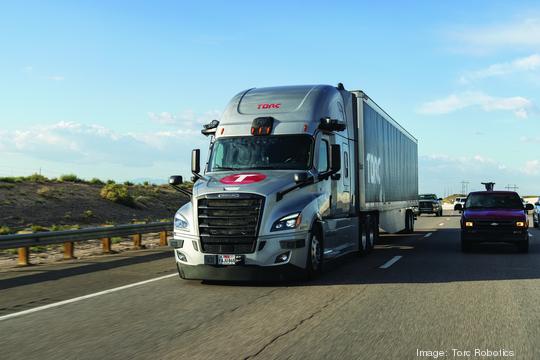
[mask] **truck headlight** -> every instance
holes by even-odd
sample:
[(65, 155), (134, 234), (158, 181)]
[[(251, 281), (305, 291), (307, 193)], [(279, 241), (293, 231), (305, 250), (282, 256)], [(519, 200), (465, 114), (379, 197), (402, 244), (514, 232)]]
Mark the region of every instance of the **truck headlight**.
[(188, 231), (188, 228), (189, 224), (186, 218), (182, 215), (178, 213), (175, 215), (174, 222), (174, 230)]
[(300, 213), (295, 213), (288, 215), (280, 219), (273, 224), (271, 231), (275, 231), (288, 230), (293, 229), (299, 226), (301, 222), (301, 217)]
[(516, 224), (517, 227), (525, 227), (525, 222), (521, 221), (517, 221)]
[(466, 221), (465, 223), (465, 227), (473, 227), (474, 223), (471, 221)]

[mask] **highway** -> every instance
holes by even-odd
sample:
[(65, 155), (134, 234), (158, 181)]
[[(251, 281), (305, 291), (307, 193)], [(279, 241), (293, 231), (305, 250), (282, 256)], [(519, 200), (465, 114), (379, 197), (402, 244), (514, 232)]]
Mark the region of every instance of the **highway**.
[(212, 358), (227, 359), (405, 359), (434, 358), (432, 351), (443, 351), (439, 358), (475, 358), (474, 349), (514, 353), (513, 359), (540, 359), (540, 231), (532, 228), (530, 254), (520, 254), (510, 245), (485, 245), (468, 254), (460, 253), (458, 217), (447, 215), (442, 217), (423, 216), (417, 221), (415, 234), (384, 235), (372, 254), (364, 257), (349, 256), (338, 263), (330, 264), (322, 278), (315, 281), (278, 284), (229, 284), (182, 280), (177, 277), (172, 254), (162, 250), (143, 251), (65, 264), (32, 267), (0, 273), (0, 339), (2, 359), (208, 359)]

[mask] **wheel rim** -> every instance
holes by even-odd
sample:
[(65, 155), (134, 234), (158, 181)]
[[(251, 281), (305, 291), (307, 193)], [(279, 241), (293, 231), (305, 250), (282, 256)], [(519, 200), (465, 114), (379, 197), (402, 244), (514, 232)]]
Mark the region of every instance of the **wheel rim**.
[(365, 250), (367, 246), (367, 237), (365, 231), (362, 231), (361, 234), (361, 242), (362, 250)]
[(369, 236), (369, 246), (372, 247), (373, 247), (374, 243), (374, 229), (371, 229), (370, 227)]
[(321, 257), (321, 253), (320, 244), (316, 236), (314, 235), (311, 240), (311, 255), (310, 253), (311, 261), (311, 265), (313, 270), (318, 270), (318, 269), (320, 265)]

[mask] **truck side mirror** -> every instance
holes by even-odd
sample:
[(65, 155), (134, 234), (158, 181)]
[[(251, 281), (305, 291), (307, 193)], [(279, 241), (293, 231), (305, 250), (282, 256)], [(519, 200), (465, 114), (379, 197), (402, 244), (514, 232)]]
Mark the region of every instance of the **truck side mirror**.
[(336, 144), (332, 144), (334, 145), (331, 145), (330, 154), (330, 171), (334, 173), (336, 173), (340, 171), (341, 167), (341, 156), (340, 145)]
[(201, 173), (200, 172), (200, 149), (193, 149), (192, 152), (191, 165), (191, 169), (192, 173), (197, 174)]
[(440, 201), (444, 200), (442, 198), (438, 198), (439, 202)]
[(295, 183), (302, 183), (308, 180), (308, 176), (307, 172), (302, 172), (300, 173), (295, 173), (294, 175), (294, 179)]
[(525, 210), (528, 211), (530, 210), (534, 210), (534, 206), (532, 204), (528, 203), (525, 205)]
[(463, 209), (463, 208), (462, 204), (457, 204), (454, 206), (454, 210), (457, 211), (462, 211)]
[(182, 184), (183, 183), (183, 179), (182, 176), (178, 175), (172, 175), (174, 176), (170, 176), (169, 181), (169, 185), (173, 185), (177, 186)]

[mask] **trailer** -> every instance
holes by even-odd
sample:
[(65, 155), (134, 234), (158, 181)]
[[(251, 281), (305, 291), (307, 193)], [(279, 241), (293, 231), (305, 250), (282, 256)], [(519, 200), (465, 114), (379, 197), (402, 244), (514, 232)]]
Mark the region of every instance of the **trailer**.
[(219, 121), (215, 120), (204, 126), (202, 133), (210, 138), (209, 156), (202, 170), (198, 148), (192, 152), (192, 171), (195, 181), (192, 192), (181, 188), (182, 176), (171, 176), (169, 183), (178, 190), (190, 196), (192, 200), (177, 211), (175, 217), (174, 238), (169, 242), (173, 248), (179, 275), (186, 279), (229, 280), (268, 280), (298, 277), (315, 277), (321, 273), (326, 261), (353, 252), (364, 254), (371, 252), (378, 239), (380, 229), (387, 232), (414, 231), (414, 208), (418, 206), (418, 177), (417, 140), (362, 91), (348, 91), (340, 84), (336, 87), (325, 85), (290, 86), (248, 89), (237, 94), (229, 103)]

